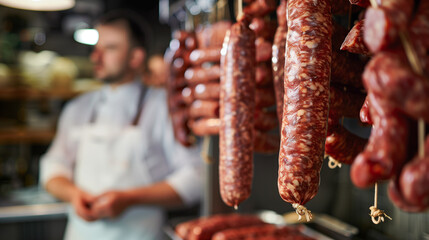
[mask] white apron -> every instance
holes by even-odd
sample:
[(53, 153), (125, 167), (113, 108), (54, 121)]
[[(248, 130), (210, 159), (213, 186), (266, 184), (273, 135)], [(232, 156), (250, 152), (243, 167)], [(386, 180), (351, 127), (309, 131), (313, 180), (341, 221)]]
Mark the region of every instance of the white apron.
[[(92, 123), (76, 130), (75, 134), (81, 134), (76, 159), (76, 164), (74, 180), (77, 186), (90, 193), (96, 195), (109, 190), (118, 190), (144, 186), (153, 183), (146, 165), (145, 157), (141, 150), (142, 138), (141, 130), (137, 126), (142, 107), (141, 106), (147, 88), (142, 91), (139, 101), (139, 110), (131, 125), (123, 127), (115, 127)], [(163, 211), (160, 207), (145, 206), (128, 208), (117, 219), (104, 219), (93, 222), (87, 222), (75, 214), (74, 209), (70, 209), (65, 239), (70, 240), (101, 239), (105, 240), (114, 239), (134, 239), (145, 240), (160, 239), (164, 215)]]

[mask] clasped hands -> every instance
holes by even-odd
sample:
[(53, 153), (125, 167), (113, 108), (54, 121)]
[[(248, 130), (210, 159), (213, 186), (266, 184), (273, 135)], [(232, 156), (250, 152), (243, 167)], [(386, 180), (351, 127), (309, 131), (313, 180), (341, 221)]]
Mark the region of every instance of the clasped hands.
[(125, 209), (129, 207), (129, 203), (126, 192), (122, 191), (108, 191), (102, 194), (95, 196), (81, 190), (77, 190), (74, 194), (71, 200), (71, 203), (77, 215), (83, 219), (87, 221), (94, 221), (105, 218), (110, 218), (110, 219), (118, 217)]

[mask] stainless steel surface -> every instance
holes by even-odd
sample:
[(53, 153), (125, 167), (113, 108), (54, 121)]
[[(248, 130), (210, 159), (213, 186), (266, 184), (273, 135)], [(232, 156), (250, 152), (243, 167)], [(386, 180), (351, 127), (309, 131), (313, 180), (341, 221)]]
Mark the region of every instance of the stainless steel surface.
[(32, 220), (40, 220), (45, 218), (60, 217), (65, 217), (67, 212), (68, 204), (64, 203), (52, 203), (50, 204), (41, 204), (27, 205), (4, 207), (0, 207), (0, 222), (7, 222), (23, 220), (27, 221)]
[(358, 234), (359, 232), (358, 228), (330, 216), (325, 214), (317, 214), (314, 218), (314, 223), (329, 229), (346, 237), (351, 237)]
[(47, 218), (66, 218), (67, 209), (69, 205), (68, 203), (59, 202), (44, 190), (38, 187), (32, 187), (30, 188), (22, 189), (11, 193), (0, 201), (1, 202), (0, 213), (0, 222), (26, 221), (35, 220), (41, 220)]

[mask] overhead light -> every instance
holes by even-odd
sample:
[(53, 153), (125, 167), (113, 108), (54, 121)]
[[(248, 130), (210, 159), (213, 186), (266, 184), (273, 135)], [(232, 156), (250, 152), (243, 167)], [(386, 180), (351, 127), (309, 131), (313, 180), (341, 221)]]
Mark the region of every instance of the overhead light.
[(6, 6), (25, 10), (44, 11), (57, 11), (64, 10), (72, 8), (75, 4), (75, 0), (0, 0), (0, 4)]
[(80, 43), (90, 45), (94, 45), (97, 43), (98, 39), (98, 34), (97, 30), (93, 29), (79, 29), (74, 32), (74, 40)]

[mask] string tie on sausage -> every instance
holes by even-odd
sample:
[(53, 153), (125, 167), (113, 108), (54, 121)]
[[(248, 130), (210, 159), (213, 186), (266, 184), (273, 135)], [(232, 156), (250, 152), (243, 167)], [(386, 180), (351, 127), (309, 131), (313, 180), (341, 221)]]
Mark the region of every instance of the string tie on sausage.
[(381, 210), (374, 206), (369, 207), (369, 208), (371, 212), (370, 214), (372, 222), (375, 224), (379, 224), (380, 222), (384, 222), (384, 217), (389, 218), (387, 219), (392, 220), (392, 218), (386, 214), (383, 210)]
[(312, 220), (312, 216), (311, 211), (307, 209), (307, 208), (302, 205), (295, 203), (291, 205), (296, 209), (296, 213), (298, 214), (298, 220), (301, 220), (303, 215), (304, 217), (305, 215), (307, 222), (308, 222)]
[(329, 161), (328, 162), (328, 167), (331, 169), (333, 169), (337, 167), (340, 168), (342, 167), (342, 164), (341, 163), (330, 156), (328, 156)]

